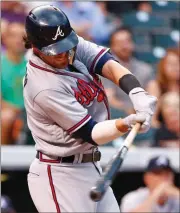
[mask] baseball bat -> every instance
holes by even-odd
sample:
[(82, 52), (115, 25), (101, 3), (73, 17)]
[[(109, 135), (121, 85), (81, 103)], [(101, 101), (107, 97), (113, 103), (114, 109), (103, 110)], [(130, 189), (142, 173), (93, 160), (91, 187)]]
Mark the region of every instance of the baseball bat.
[(137, 122), (129, 133), (120, 149), (118, 150), (116, 154), (114, 154), (112, 158), (107, 165), (102, 175), (98, 181), (96, 182), (95, 186), (92, 187), (90, 191), (90, 198), (95, 202), (97, 202), (101, 200), (108, 188), (111, 184), (123, 162), (127, 153), (129, 148), (133, 142), (133, 141), (137, 134), (141, 126), (141, 124)]

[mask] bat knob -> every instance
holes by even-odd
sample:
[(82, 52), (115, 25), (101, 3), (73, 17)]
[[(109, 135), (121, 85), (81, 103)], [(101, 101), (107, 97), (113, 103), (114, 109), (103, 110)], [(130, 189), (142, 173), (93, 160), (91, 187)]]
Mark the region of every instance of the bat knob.
[(100, 201), (102, 197), (102, 193), (98, 191), (96, 187), (92, 187), (90, 193), (90, 198), (95, 202), (96, 202)]

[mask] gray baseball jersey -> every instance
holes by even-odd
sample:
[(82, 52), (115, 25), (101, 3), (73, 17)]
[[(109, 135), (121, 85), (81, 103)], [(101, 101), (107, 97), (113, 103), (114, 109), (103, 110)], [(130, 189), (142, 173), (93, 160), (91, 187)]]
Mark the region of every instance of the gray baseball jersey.
[(45, 154), (56, 156), (67, 156), (85, 152), (85, 151), (90, 149), (93, 145), (79, 138), (78, 139), (73, 136), (73, 132), (77, 131), (81, 127), (92, 118), (97, 122), (100, 122), (109, 119), (109, 111), (107, 98), (100, 80), (99, 76), (95, 74), (95, 69), (100, 59), (109, 49), (97, 45), (87, 41), (80, 37), (78, 42), (75, 58), (73, 65), (77, 72), (67, 69), (57, 69), (52, 67), (41, 60), (40, 58), (33, 54), (30, 59), (27, 65), (27, 73), (24, 79), (24, 98), (27, 115), (27, 121), (36, 145), (36, 149), (43, 152)]

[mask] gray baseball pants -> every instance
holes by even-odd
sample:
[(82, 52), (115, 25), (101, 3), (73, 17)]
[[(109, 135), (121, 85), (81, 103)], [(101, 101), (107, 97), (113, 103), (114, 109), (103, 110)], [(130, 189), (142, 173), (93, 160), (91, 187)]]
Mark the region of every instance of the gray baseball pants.
[[(111, 188), (108, 189), (102, 200), (96, 203), (91, 200), (89, 196), (89, 192), (91, 188), (95, 183), (100, 176), (93, 163), (75, 163), (77, 164), (65, 163), (61, 164), (56, 163), (52, 163), (40, 162), (39, 159), (35, 159), (32, 163), (29, 170), (28, 179), (28, 184), (30, 193), (33, 201), (39, 213), (40, 212), (54, 212), (58, 213), (67, 212), (120, 212), (118, 204)], [(98, 162), (96, 165), (99, 171), (102, 172), (102, 170)]]

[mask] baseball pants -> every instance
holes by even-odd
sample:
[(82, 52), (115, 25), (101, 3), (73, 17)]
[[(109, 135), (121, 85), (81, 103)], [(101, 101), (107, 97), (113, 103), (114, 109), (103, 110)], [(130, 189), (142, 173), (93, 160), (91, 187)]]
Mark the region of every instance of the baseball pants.
[[(98, 172), (93, 163), (83, 163), (75, 164), (65, 163), (61, 164), (40, 162), (37, 158), (32, 163), (29, 170), (28, 179), (28, 184), (30, 193), (33, 201), (39, 213), (40, 212), (54, 212), (58, 213), (63, 212), (120, 212), (118, 204), (111, 188), (108, 189), (102, 200), (98, 202), (94, 202), (90, 199), (89, 194), (91, 188), (99, 177), (100, 176)], [(98, 162), (96, 165), (99, 171), (102, 172), (102, 170)]]

